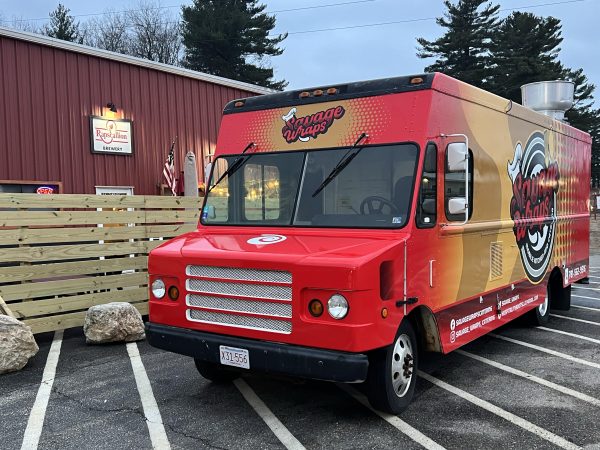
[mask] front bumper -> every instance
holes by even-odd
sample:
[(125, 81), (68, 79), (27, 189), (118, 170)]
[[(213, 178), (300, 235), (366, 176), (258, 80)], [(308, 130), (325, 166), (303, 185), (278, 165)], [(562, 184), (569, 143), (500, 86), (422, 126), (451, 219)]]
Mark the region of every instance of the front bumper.
[(368, 358), (365, 354), (334, 351), (227, 336), (175, 327), (148, 322), (146, 326), (146, 335), (149, 343), (154, 347), (213, 363), (220, 364), (220, 345), (241, 348), (248, 350), (251, 370), (288, 375), (305, 378), (342, 382), (361, 382), (366, 380), (368, 365)]

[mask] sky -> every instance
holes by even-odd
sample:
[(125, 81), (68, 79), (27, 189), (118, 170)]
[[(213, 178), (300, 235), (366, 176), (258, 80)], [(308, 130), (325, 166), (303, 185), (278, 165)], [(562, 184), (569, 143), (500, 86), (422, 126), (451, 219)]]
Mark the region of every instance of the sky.
[[(285, 49), (282, 55), (271, 59), (270, 63), (275, 71), (275, 78), (288, 80), (290, 89), (420, 73), (429, 62), (416, 57), (417, 46), (416, 37), (422, 37), (431, 40), (441, 36), (443, 29), (436, 24), (435, 18), (442, 16), (445, 10), (442, 0), (407, 1), (403, 0), (304, 0), (300, 2), (288, 0), (263, 0), (268, 12), (272, 12), (277, 20), (274, 32), (288, 32), (290, 36), (280, 45)], [(600, 54), (595, 33), (600, 17), (600, 0), (496, 0), (493, 4), (501, 4), (501, 18), (514, 10), (527, 11), (543, 16), (554, 16), (562, 21), (562, 33), (564, 40), (561, 46), (560, 59), (566, 66), (574, 69), (583, 68), (590, 81), (596, 85), (596, 106), (600, 106)], [(0, 14), (5, 18), (37, 19), (46, 17), (59, 3), (55, 0), (0, 0)], [(105, 0), (101, 3), (79, 0), (61, 0), (81, 21), (88, 18), (87, 14), (101, 13), (108, 8), (119, 10), (133, 8), (134, 1)], [(192, 1), (162, 0), (162, 6), (173, 7), (162, 9), (163, 13), (178, 14), (180, 4), (190, 4)], [(33, 23), (43, 24), (44, 20)]]

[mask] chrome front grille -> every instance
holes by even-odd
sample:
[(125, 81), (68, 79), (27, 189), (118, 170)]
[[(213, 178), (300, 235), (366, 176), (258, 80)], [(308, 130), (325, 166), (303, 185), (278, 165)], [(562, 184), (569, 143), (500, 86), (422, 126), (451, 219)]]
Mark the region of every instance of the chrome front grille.
[(291, 322), (287, 321), (270, 319), (262, 317), (256, 317), (235, 315), (198, 310), (188, 310), (188, 319), (193, 321), (230, 326), (260, 330), (272, 332), (286, 333), (287, 334), (291, 333)]
[(187, 290), (191, 292), (198, 292), (257, 298), (265, 299), (284, 300), (291, 300), (291, 286), (268, 285), (262, 284), (253, 284), (234, 282), (226, 282), (196, 279), (188, 279), (187, 286)]
[(238, 312), (274, 316), (285, 318), (291, 318), (292, 310), (291, 303), (281, 303), (258, 301), (221, 297), (192, 294), (187, 296), (186, 302), (188, 306), (231, 312)]
[(280, 333), (292, 333), (292, 276), (290, 272), (274, 270), (250, 269), (211, 266), (189, 265), (186, 269), (186, 290), (187, 319), (191, 321)]
[(191, 265), (187, 267), (187, 275), (198, 277), (248, 281), (265, 282), (291, 283), (291, 273), (283, 271), (265, 270), (221, 267)]

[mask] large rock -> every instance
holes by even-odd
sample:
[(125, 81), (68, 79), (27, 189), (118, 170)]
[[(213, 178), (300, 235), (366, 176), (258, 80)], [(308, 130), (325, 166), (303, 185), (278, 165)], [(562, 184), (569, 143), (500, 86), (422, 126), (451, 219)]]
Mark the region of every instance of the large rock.
[(94, 306), (88, 309), (83, 327), (87, 343), (96, 344), (114, 342), (131, 342), (141, 340), (145, 338), (144, 326), (142, 318), (138, 310), (130, 304), (125, 302), (113, 302), (111, 303)]
[(22, 369), (27, 363), (29, 359), (37, 353), (39, 349), (31, 331), (31, 328), (16, 319), (6, 315), (0, 315), (0, 374), (16, 371)]

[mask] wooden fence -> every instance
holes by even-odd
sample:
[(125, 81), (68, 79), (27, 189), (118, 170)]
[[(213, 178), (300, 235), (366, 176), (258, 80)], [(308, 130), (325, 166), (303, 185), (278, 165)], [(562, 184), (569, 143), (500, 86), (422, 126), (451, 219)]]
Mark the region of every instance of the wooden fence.
[(7, 310), (30, 326), (34, 333), (63, 329), (82, 325), (88, 307), (115, 301), (131, 302), (142, 314), (147, 314), (148, 289), (147, 284), (147, 254), (167, 239), (195, 229), (199, 216), (201, 202), (200, 198), (111, 195), (78, 195), (0, 194), (0, 298), (0, 311)]

